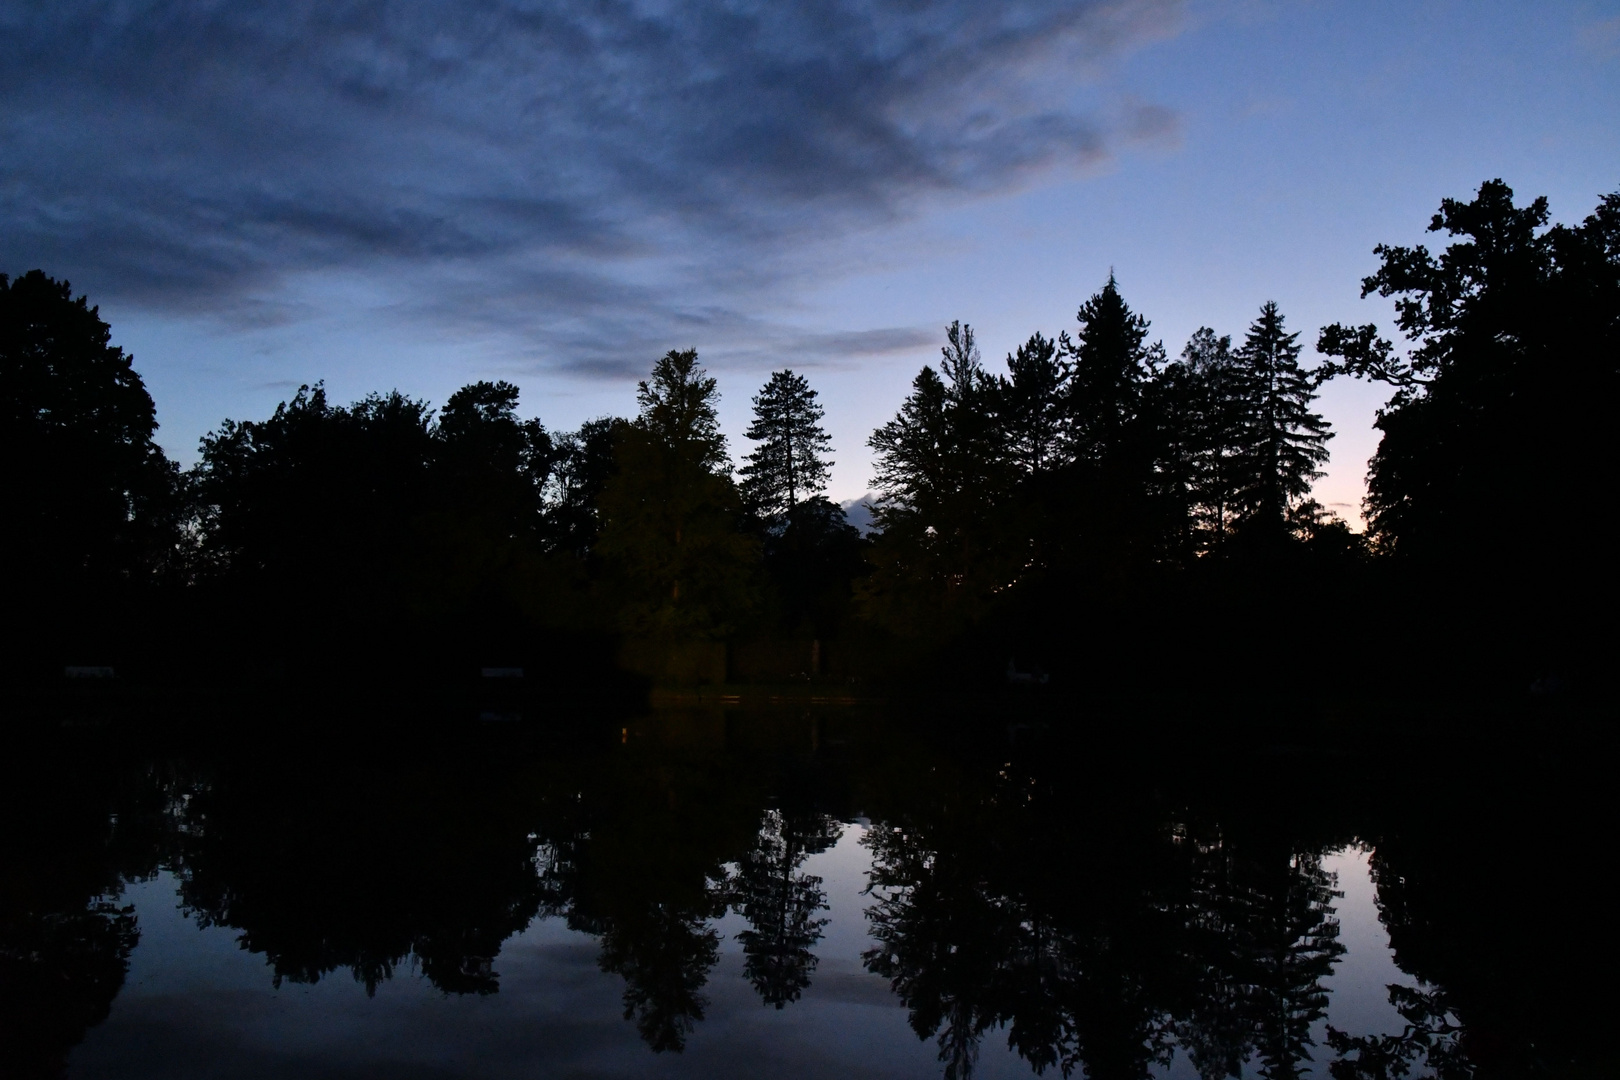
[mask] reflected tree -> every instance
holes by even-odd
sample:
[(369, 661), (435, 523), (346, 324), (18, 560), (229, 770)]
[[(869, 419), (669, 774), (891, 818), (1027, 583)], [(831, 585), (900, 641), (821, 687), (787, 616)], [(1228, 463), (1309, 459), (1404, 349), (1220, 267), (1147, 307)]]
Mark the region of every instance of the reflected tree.
[(1427, 1069), (1428, 1080), (1472, 1080), (1476, 1073), (1463, 1041), (1464, 1032), (1443, 989), (1422, 989), (1392, 984), (1388, 988), (1389, 1000), (1406, 1022), (1401, 1033), (1354, 1037), (1329, 1025), (1326, 1041), (1339, 1057), (1329, 1066), (1333, 1080), (1397, 1080), (1411, 1075), (1414, 1068)]
[(864, 842), (872, 849), (869, 970), (890, 980), (920, 1038), (936, 1038), (948, 1078), (971, 1076), (984, 1034), (1005, 1027), (1009, 1045), (1039, 1073), (1142, 1080), (1169, 1064), (1178, 1045), (1206, 1080), (1257, 1070), (1266, 1079), (1298, 1076), (1310, 1058), (1311, 1028), (1326, 1013), (1325, 979), (1340, 953), (1333, 875), (1323, 868), (1320, 849), (1282, 845), (1264, 835), (1235, 837), (1216, 828), (1164, 822), (1150, 807), (1120, 808), (1141, 795), (1118, 791), (1087, 804), (1046, 773), (1025, 774), (1009, 763), (987, 784), (948, 800), (937, 797), (870, 830)]
[(1334, 914), (1336, 876), (1322, 867), (1320, 855), (1298, 852), (1289, 857), (1286, 873), (1275, 871), (1262, 901), (1252, 909), (1255, 918), (1248, 944), (1252, 951), (1257, 998), (1256, 1048), (1265, 1080), (1290, 1080), (1301, 1075), (1301, 1062), (1311, 1060), (1311, 1027), (1326, 1014), (1328, 995), (1322, 984), (1345, 947), (1337, 940), (1339, 926)]
[(989, 789), (974, 800), (871, 829), (864, 841), (873, 851), (868, 917), (876, 946), (865, 953), (867, 970), (887, 978), (910, 1011), (910, 1024), (922, 1039), (936, 1035), (947, 1078), (971, 1076), (985, 1032), (1006, 1027), (1009, 1045), (1039, 1073), (1140, 1078), (1170, 1057), (1167, 1001), (1172, 1000), (1178, 930), (1165, 888), (1163, 846), (1092, 829), (1041, 803), (1031, 778), (1003, 769)]
[(623, 1012), (654, 1052), (680, 1052), (708, 1007), (703, 988), (719, 956), (720, 936), (710, 923), (724, 915), (732, 886), (726, 867), (753, 845), (759, 803), (749, 804), (749, 778), (723, 771), (724, 761), (668, 747), (645, 757), (633, 745), (626, 757), (600, 762), (600, 770), (559, 775), (555, 794), (547, 799), (537, 862), (543, 912), (565, 918), (569, 928), (600, 937), (599, 968), (624, 979)]
[(103, 895), (73, 910), (6, 910), (0, 913), (0, 1044), (7, 1059), (6, 1076), (51, 1077), (65, 1075), (67, 1053), (89, 1029), (105, 1020), (126, 976), (130, 955), (140, 937), (132, 907)]
[(274, 983), (314, 983), (343, 968), (371, 994), (405, 964), (417, 963), (431, 983), (446, 993), (494, 994), (500, 982), (492, 963), (505, 939), (527, 926), (540, 906), (540, 891), (523, 803), (508, 803), (496, 776), (475, 768), (451, 769), (441, 762), (431, 781), (417, 766), (330, 761), (318, 767), (270, 759), (223, 771), (186, 803), (173, 863), (186, 909), (199, 925), (235, 929), (242, 948), (265, 955)]
[(765, 1003), (779, 1009), (801, 997), (818, 962), (813, 949), (829, 919), (817, 915), (828, 908), (820, 877), (802, 872), (804, 860), (833, 846), (842, 831), (836, 820), (824, 814), (787, 812), (775, 809), (766, 811), (755, 845), (740, 861), (731, 885), (731, 905), (750, 922), (750, 929), (737, 934), (744, 947), (744, 973)]
[(64, 1076), (68, 1055), (91, 1028), (105, 1020), (124, 983), (131, 954), (141, 937), (133, 906), (125, 902), (124, 885), (153, 874), (167, 839), (165, 776), (142, 765), (122, 765), (99, 751), (67, 746), (31, 747), (15, 728), (8, 736), (8, 753), (0, 756), (0, 959), (0, 1075), (29, 1080)]
[(720, 937), (706, 922), (723, 914), (723, 904), (699, 911), (677, 910), (651, 905), (602, 927), (601, 970), (624, 977), (626, 988), (624, 994), (625, 1020), (633, 1020), (641, 1037), (654, 1052), (683, 1051), (687, 1037), (704, 1017), (707, 999), (700, 993), (718, 956)]

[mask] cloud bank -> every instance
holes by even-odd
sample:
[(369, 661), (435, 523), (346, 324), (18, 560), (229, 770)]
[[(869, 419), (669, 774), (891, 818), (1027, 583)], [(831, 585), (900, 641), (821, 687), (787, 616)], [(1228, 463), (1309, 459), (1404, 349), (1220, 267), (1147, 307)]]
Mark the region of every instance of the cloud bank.
[(250, 327), (300, 318), (290, 281), (336, 275), (372, 281), (404, 315), (449, 329), (529, 337), (553, 368), (614, 376), (632, 353), (639, 371), (651, 344), (710, 339), (770, 346), (806, 359), (907, 348), (915, 333), (904, 328), (816, 335), (794, 331), (760, 314), (821, 271), (830, 241), (915, 213), (932, 200), (994, 194), (1048, 171), (1081, 168), (1106, 157), (1117, 143), (1173, 133), (1174, 115), (1135, 100), (1114, 111), (1086, 99), (1089, 75), (1119, 50), (1170, 31), (1178, 15), (1175, 0), (952, 0), (806, 0), (802, 3), (455, 0), (190, 0), (12, 0), (0, 6), (0, 260), (13, 272), (38, 265), (91, 291), (169, 313), (204, 313)]

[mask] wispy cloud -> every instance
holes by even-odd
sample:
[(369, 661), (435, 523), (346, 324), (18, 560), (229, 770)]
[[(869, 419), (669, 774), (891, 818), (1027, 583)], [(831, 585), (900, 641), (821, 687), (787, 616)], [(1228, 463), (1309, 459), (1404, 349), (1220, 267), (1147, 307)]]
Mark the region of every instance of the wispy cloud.
[(1092, 165), (1122, 141), (1175, 139), (1177, 117), (1153, 103), (1132, 102), (1122, 118), (1087, 104), (1085, 78), (1119, 49), (1170, 31), (1180, 14), (1176, 0), (1024, 0), (1006, 3), (830, 0), (677, 4), (610, 0), (585, 5), (515, 0), (230, 2), (65, 0), (0, 8), (0, 259), (13, 270), (39, 265), (101, 293), (166, 311), (206, 312), (245, 328), (298, 318), (298, 307), (280, 295), (298, 274), (345, 272), (386, 281), (404, 314), (448, 327), (530, 336), (558, 368), (615, 375), (628, 347), (706, 329), (738, 342), (762, 338), (809, 359), (889, 348), (912, 330), (819, 339), (741, 317), (763, 291), (816, 272), (813, 250), (830, 237), (906, 215), (928, 200), (998, 192), (1045, 171)]

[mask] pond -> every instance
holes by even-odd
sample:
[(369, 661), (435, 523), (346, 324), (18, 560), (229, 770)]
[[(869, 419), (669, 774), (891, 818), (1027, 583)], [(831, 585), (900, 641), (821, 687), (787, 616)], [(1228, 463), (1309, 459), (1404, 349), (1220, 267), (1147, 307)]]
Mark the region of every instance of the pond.
[(844, 709), (754, 711), (705, 709), (621, 719), (471, 725), (455, 737), (339, 737), (335, 720), (205, 747), (91, 729), (55, 735), (9, 760), (0, 971), (7, 1075), (90, 1077), (643, 1077), (1358, 1077), (1612, 1074), (1612, 945), (1599, 852), (1613, 825), (1602, 782), (1606, 736), (1455, 730), (1415, 739), (1396, 724), (1346, 732), (1212, 739), (1185, 724), (1119, 737), (1127, 719), (993, 714), (938, 722)]

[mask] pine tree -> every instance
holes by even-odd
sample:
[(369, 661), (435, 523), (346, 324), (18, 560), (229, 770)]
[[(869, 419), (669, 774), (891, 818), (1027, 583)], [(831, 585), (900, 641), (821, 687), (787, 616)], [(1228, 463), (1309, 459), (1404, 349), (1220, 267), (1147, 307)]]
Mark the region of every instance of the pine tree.
[(1022, 476), (1037, 476), (1047, 473), (1062, 463), (1067, 451), (1067, 427), (1064, 404), (1070, 373), (1060, 352), (1059, 343), (1036, 333), (1005, 360), (1010, 374), (1001, 384), (1001, 412), (1007, 440), (1007, 450), (1014, 466)]
[(1146, 345), (1149, 320), (1132, 312), (1119, 291), (1112, 272), (1105, 286), (1078, 310), (1077, 342), (1063, 341), (1074, 365), (1070, 383), (1070, 405), (1079, 458), (1097, 463), (1115, 455), (1125, 437), (1126, 429), (1139, 413), (1143, 388), (1155, 359), (1162, 354), (1162, 347)]
[(1187, 448), (1191, 459), (1188, 471), (1194, 527), (1204, 548), (1216, 546), (1225, 538), (1238, 512), (1238, 494), (1243, 485), (1243, 468), (1245, 443), (1243, 381), (1232, 353), (1230, 337), (1203, 326), (1190, 337), (1177, 366), (1183, 368), (1187, 387)]
[(879, 521), (887, 521), (899, 512), (917, 513), (928, 519), (923, 523), (942, 530), (964, 501), (980, 503), (995, 490), (994, 475), (1003, 456), (995, 409), (996, 381), (984, 371), (971, 327), (954, 321), (947, 329), (947, 345), (942, 348), (941, 372), (925, 366), (914, 381), (913, 390), (896, 417), (875, 431), (867, 443), (874, 452), (874, 486), (884, 498), (878, 508)]
[(770, 519), (782, 519), (801, 501), (824, 490), (832, 462), (824, 459), (831, 448), (831, 440), (819, 423), (824, 413), (807, 379), (788, 370), (776, 371), (753, 400), (754, 420), (744, 434), (759, 444), (745, 459), (742, 488), (745, 498), (755, 511)]
[(1275, 302), (1267, 301), (1249, 329), (1243, 346), (1235, 353), (1244, 402), (1244, 483), (1238, 496), (1246, 523), (1281, 531), (1286, 525), (1289, 513), (1309, 492), (1313, 481), (1323, 475), (1319, 467), (1329, 458), (1325, 445), (1331, 434), (1327, 421), (1310, 408), (1327, 370), (1307, 371), (1300, 366), (1298, 334), (1284, 332), (1284, 320)]
[(866, 602), (885, 612), (878, 619), (924, 632), (939, 632), (947, 623), (941, 604), (970, 619), (984, 601), (1016, 578), (1027, 557), (1018, 545), (1005, 542), (1002, 512), (1010, 484), (1004, 433), (998, 415), (1000, 382), (983, 370), (971, 327), (954, 322), (948, 328), (940, 372), (925, 366), (913, 382), (913, 391), (894, 418), (874, 432), (867, 444), (874, 451), (874, 487), (881, 496), (875, 515), (882, 531), (871, 557), (878, 569), (862, 585)]
[(818, 963), (813, 950), (829, 920), (819, 914), (828, 908), (821, 877), (805, 873), (802, 868), (808, 857), (825, 851), (839, 838), (841, 826), (827, 814), (767, 810), (753, 847), (740, 859), (731, 883), (730, 907), (748, 921), (750, 927), (736, 935), (744, 950), (744, 973), (766, 1004), (779, 1009), (799, 999)]

